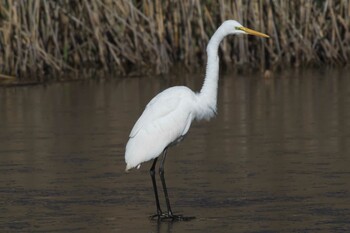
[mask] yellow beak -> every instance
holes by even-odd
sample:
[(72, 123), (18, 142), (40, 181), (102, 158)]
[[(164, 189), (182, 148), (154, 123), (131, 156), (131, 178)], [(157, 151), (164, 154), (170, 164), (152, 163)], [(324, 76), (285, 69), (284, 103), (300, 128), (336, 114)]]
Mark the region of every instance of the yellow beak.
[(254, 30), (244, 27), (240, 27), (237, 29), (239, 29), (247, 33), (248, 34), (260, 37), (269, 38), (269, 36), (263, 33), (258, 32)]

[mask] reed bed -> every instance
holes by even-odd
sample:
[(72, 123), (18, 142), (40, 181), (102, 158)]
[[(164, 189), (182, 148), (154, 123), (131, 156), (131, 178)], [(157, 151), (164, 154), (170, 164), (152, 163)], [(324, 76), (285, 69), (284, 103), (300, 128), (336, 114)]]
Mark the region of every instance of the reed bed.
[(292, 67), (320, 65), (333, 65), (346, 64), (350, 59), (350, 4), (348, 0), (296, 0), (292, 1), (274, 0), (249, 1), (237, 0), (202, 1), (198, 0), (82, 0), (71, 1), (67, 0), (55, 1), (27, 0), (3, 0), (0, 4), (0, 72), (4, 77), (17, 76), (30, 73), (41, 74), (82, 70), (88, 67), (117, 72), (126, 75), (138, 74), (167, 73), (175, 64), (180, 63), (189, 68), (203, 67), (206, 60), (205, 48), (209, 38), (222, 21), (229, 19), (236, 19), (244, 25), (271, 35), (271, 39), (260, 39), (252, 37), (237, 37), (223, 42), (221, 46), (223, 64), (229, 67), (249, 67), (262, 70), (279, 68), (287, 66)]

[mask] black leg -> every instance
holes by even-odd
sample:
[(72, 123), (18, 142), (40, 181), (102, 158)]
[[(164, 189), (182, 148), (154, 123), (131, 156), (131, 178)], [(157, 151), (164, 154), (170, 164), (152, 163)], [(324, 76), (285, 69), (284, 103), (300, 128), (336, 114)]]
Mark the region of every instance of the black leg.
[(166, 202), (167, 208), (167, 213), (163, 213), (160, 208), (159, 201), (156, 184), (155, 177), (155, 171), (154, 171), (157, 159), (157, 157), (154, 161), (152, 166), (150, 170), (150, 172), (152, 179), (155, 194), (157, 206), (157, 214), (153, 216), (152, 217), (153, 220), (156, 216), (159, 222), (160, 221), (188, 221), (193, 219), (196, 217), (185, 217), (181, 215), (174, 215), (172, 212), (168, 195), (164, 174), (164, 165), (166, 157), (167, 152), (167, 148), (163, 151), (163, 155), (159, 169), (159, 173), (162, 184)]
[(155, 177), (155, 169), (156, 163), (158, 158), (155, 158), (153, 162), (152, 167), (150, 169), (150, 176), (151, 174), (152, 181), (154, 192), (156, 203), (157, 211), (157, 215), (153, 216), (154, 217), (158, 216), (158, 217), (162, 215), (162, 213), (159, 202), (157, 187)]
[(170, 217), (174, 215), (173, 214), (171, 208), (169, 199), (166, 185), (164, 175), (164, 165), (166, 157), (167, 151), (167, 149), (165, 149), (163, 153), (163, 157), (161, 163), (159, 167), (159, 173), (161, 180), (165, 197), (168, 213), (168, 214)]

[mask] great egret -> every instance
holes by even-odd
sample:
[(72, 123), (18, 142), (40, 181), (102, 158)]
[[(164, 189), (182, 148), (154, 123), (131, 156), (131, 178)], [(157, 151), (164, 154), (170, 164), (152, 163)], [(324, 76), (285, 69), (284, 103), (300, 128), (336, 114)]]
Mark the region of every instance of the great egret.
[[(194, 92), (185, 86), (177, 86), (166, 89), (154, 97), (148, 104), (140, 117), (135, 124), (129, 136), (125, 151), (126, 171), (135, 167), (139, 168), (142, 163), (154, 159), (153, 163), (150, 169), (157, 209), (157, 213), (153, 216), (161, 220), (165, 219), (176, 220), (187, 220), (180, 215), (174, 215), (171, 208), (164, 177), (164, 164), (168, 148), (180, 142), (188, 131), (193, 120), (210, 119), (215, 115), (217, 102), (217, 93), (219, 73), (219, 62), (218, 51), (219, 45), (225, 36), (233, 34), (248, 34), (268, 38), (268, 35), (244, 27), (235, 20), (227, 20), (219, 27), (209, 41), (207, 48), (207, 62), (206, 73), (203, 86), (199, 93)], [(163, 188), (167, 207), (167, 213), (163, 212), (160, 207), (155, 177), (155, 168), (158, 157), (163, 152), (163, 156), (159, 168), (159, 173)]]

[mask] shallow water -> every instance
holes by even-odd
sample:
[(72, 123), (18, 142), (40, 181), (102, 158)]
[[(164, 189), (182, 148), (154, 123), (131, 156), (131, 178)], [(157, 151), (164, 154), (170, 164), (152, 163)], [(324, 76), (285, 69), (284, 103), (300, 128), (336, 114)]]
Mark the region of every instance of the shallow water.
[(217, 232), (350, 232), (350, 80), (347, 71), (307, 71), (300, 73), (292, 73), (268, 79), (256, 76), (236, 77), (225, 75), (220, 79), (217, 117), (209, 122), (194, 123), (187, 137), (180, 145), (170, 149), (166, 163), (166, 178), (174, 212), (197, 217), (192, 222), (152, 222), (147, 218), (155, 212), (154, 198), (148, 170), (152, 163), (143, 164), (140, 169), (126, 174), (123, 154), (128, 135), (135, 121), (151, 97), (166, 87), (182, 84), (198, 90), (203, 82), (201, 77), (185, 76), (180, 79), (159, 79), (141, 78), (52, 84), (45, 86), (38, 86), (0, 89), (0, 232)]

